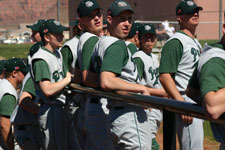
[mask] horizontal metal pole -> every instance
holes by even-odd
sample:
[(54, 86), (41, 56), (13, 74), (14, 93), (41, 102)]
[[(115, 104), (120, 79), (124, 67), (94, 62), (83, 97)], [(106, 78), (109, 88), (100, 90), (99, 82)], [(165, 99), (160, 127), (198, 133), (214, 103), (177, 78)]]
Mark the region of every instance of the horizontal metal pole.
[[(156, 23), (160, 24), (164, 22), (165, 21), (150, 21), (144, 20), (146, 21), (142, 20), (135, 20), (136, 23), (152, 23), (152, 24)], [(198, 23), (200, 24), (219, 24), (219, 21), (202, 21), (200, 22)], [(178, 22), (176, 21), (167, 21), (171, 24), (178, 24)]]
[(79, 93), (88, 94), (93, 96), (102, 97), (112, 100), (124, 101), (132, 104), (144, 107), (149, 107), (168, 110), (168, 111), (191, 116), (198, 118), (225, 125), (225, 117), (223, 116), (216, 120), (214, 120), (205, 115), (203, 111), (202, 107), (195, 104), (192, 104), (187, 102), (183, 102), (171, 99), (167, 99), (153, 96), (149, 96), (133, 93), (124, 92), (120, 91), (114, 92), (108, 92), (87, 87), (84, 87), (80, 85), (71, 83), (73, 84), (70, 84), (70, 87), (72, 87), (72, 91), (78, 92)]

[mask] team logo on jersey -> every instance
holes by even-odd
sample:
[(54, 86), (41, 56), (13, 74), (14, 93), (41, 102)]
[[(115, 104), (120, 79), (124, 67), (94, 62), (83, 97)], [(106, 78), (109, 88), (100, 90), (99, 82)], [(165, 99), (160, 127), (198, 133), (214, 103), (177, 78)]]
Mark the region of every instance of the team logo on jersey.
[(187, 1), (187, 5), (189, 6), (193, 6), (194, 4), (194, 2), (192, 1)]
[(60, 22), (59, 22), (55, 20), (54, 23), (55, 25), (60, 26)]
[(200, 51), (194, 48), (191, 48), (191, 54), (192, 54), (194, 58), (193, 62), (195, 62), (200, 55)]
[(147, 25), (145, 25), (145, 30), (147, 31), (151, 30), (151, 26)]
[(91, 7), (95, 4), (94, 3), (90, 1), (86, 1), (88, 2), (85, 2), (86, 7), (90, 8)]
[(151, 67), (150, 66), (149, 70), (148, 70), (151, 75), (152, 78), (150, 79), (154, 82), (153, 85), (154, 86), (156, 85), (159, 84), (159, 73), (158, 68), (154, 69)]
[(58, 70), (57, 72), (56, 70), (53, 74), (53, 78), (55, 81), (55, 82), (59, 81), (60, 77)]
[(127, 3), (125, 2), (118, 2), (118, 6), (121, 7), (126, 7), (127, 5)]

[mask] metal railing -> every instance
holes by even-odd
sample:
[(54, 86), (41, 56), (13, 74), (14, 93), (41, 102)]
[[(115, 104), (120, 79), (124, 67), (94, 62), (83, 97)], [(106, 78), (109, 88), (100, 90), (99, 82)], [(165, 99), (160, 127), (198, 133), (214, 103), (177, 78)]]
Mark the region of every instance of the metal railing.
[(75, 92), (92, 95), (95, 96), (107, 98), (111, 100), (124, 101), (132, 104), (135, 105), (147, 107), (157, 108), (163, 110), (163, 146), (164, 150), (175, 150), (176, 148), (176, 143), (175, 118), (175, 114), (182, 114), (187, 115), (198, 118), (225, 125), (225, 117), (223, 116), (216, 120), (214, 120), (205, 115), (205, 114), (201, 106), (194, 104), (179, 101), (171, 99), (167, 99), (153, 96), (147, 96), (134, 93), (122, 92), (108, 92), (78, 85), (79, 84), (71, 84), (71, 86)]

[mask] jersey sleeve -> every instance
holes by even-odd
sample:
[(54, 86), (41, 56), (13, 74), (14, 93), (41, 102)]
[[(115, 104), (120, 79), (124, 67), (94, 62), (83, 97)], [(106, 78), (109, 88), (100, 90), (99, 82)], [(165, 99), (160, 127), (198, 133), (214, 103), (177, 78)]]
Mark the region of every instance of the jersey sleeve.
[(50, 80), (51, 78), (50, 71), (47, 63), (43, 60), (39, 59), (40, 60), (36, 60), (34, 63), (34, 76), (35, 76), (34, 78), (36, 82), (38, 82), (45, 79)]
[(178, 39), (172, 39), (163, 46), (160, 62), (159, 71), (159, 73), (173, 73), (177, 72), (178, 65), (181, 59), (183, 52), (183, 47), (181, 43)]
[(132, 55), (136, 52), (137, 52), (137, 47), (132, 43), (128, 45), (128, 49), (129, 49)]
[(142, 60), (140, 60), (142, 59), (137, 57), (132, 59), (134, 60), (134, 61), (137, 67), (138, 73), (141, 78), (143, 77), (144, 71), (144, 64)]
[(116, 74), (121, 74), (123, 66), (126, 64), (128, 57), (126, 46), (124, 42), (122, 41), (118, 41), (114, 44), (113, 44), (109, 47), (107, 49), (105, 53), (104, 58), (102, 62), (102, 66), (101, 67), (100, 72), (107, 71), (112, 72)]
[(23, 91), (26, 92), (30, 93), (32, 96), (32, 97), (36, 97), (35, 88), (32, 78), (30, 77), (26, 82), (24, 86)]
[(82, 71), (84, 70), (88, 70), (91, 62), (91, 55), (92, 57), (94, 47), (98, 40), (98, 37), (94, 37), (96, 36), (89, 38), (85, 43), (83, 46), (82, 53)]
[(213, 58), (210, 60), (205, 64), (203, 66), (201, 70), (199, 84), (200, 82), (201, 87), (200, 90), (202, 99), (204, 96), (204, 95), (211, 91), (216, 91), (220, 89), (225, 87), (225, 72), (224, 70), (225, 66), (225, 62), (223, 59), (219, 58)]
[(68, 72), (73, 61), (73, 58), (72, 53), (69, 47), (68, 46), (64, 46), (61, 51), (61, 52), (63, 59), (63, 71), (65, 75), (66, 73), (67, 72)]
[(0, 115), (2, 115), (10, 117), (15, 107), (16, 103), (16, 98), (13, 96), (9, 94), (5, 94), (2, 98), (1, 102), (0, 103)]

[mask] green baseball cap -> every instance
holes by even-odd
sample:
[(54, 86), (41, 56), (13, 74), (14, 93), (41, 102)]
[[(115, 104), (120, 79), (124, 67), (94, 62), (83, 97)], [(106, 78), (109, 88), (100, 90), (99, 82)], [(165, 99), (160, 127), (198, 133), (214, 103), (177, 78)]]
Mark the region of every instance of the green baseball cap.
[(27, 73), (29, 70), (29, 68), (23, 60), (24, 59), (18, 58), (12, 58), (8, 60), (7, 60), (5, 64), (5, 71), (7, 72), (11, 72), (15, 70), (20, 71), (24, 73)]
[(0, 63), (0, 73), (1, 75), (5, 67), (6, 60), (1, 60)]
[(108, 9), (107, 14), (112, 16), (116, 16), (120, 14), (121, 12), (126, 11), (127, 11), (127, 10), (132, 12), (133, 14), (134, 12), (129, 3), (123, 0), (114, 0), (116, 1), (112, 2)]
[(131, 29), (127, 37), (127, 38), (131, 38), (134, 37), (135, 34), (139, 32), (139, 29), (141, 25), (140, 23), (135, 23), (135, 21), (132, 25)]
[(177, 17), (179, 15), (188, 14), (192, 14), (196, 11), (202, 10), (204, 9), (200, 6), (197, 6), (196, 3), (192, 2), (194, 1), (188, 0), (184, 0), (182, 1), (177, 5), (176, 9), (176, 13)]
[(155, 28), (153, 24), (145, 24), (141, 26), (140, 25), (139, 33), (139, 37), (143, 36), (144, 35), (149, 33), (152, 34), (156, 35), (156, 33)]
[(63, 32), (64, 31), (70, 30), (68, 29), (70, 28), (61, 25), (59, 21), (57, 21), (54, 19), (50, 19), (46, 20), (43, 24), (40, 32), (42, 36), (45, 34), (50, 33), (55, 34), (59, 34)]
[(79, 4), (77, 8), (77, 12), (79, 17), (88, 16), (96, 9), (103, 9), (101, 8), (100, 8), (99, 4), (94, 0), (82, 0)]
[(70, 25), (73, 26), (78, 26), (78, 24), (79, 22), (77, 18), (75, 21), (70, 22)]
[(29, 28), (34, 31), (40, 31), (41, 28), (43, 23), (44, 23), (45, 20), (41, 19), (40, 19), (37, 21), (32, 25), (26, 25), (27, 28)]

